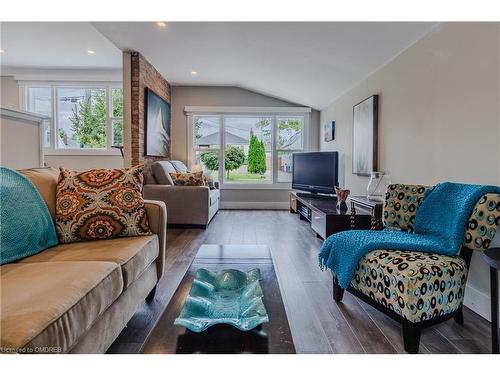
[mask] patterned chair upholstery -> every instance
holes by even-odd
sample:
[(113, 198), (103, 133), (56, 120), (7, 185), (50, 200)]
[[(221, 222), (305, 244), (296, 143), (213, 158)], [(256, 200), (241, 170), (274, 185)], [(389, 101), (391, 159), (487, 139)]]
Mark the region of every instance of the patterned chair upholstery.
[(383, 223), (385, 228), (413, 232), (413, 226), (415, 218), (416, 210), (423, 199), (426, 193), (430, 188), (429, 186), (417, 185), (391, 184), (387, 189), (385, 199), (383, 215)]
[[(452, 313), (460, 308), (463, 300), (468, 269), (465, 260), (458, 256), (447, 256), (427, 253), (387, 250), (377, 250), (366, 254), (360, 261), (350, 286), (411, 322), (417, 323), (439, 316)], [(384, 224), (386, 228), (413, 231), (416, 210), (429, 187), (418, 185), (398, 185), (389, 185), (387, 192), (384, 211)], [(478, 201), (469, 219), (465, 235), (464, 246), (472, 250), (486, 250), (495, 235), (497, 227), (500, 223), (500, 194), (487, 194)]]

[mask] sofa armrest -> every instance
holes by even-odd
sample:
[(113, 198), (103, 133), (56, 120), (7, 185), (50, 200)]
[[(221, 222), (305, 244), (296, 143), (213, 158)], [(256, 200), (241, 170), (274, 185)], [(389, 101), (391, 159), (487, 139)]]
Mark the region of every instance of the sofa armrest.
[(166, 204), (169, 217), (168, 224), (200, 224), (207, 225), (209, 218), (210, 196), (210, 189), (206, 186), (180, 186), (158, 185), (144, 185), (143, 192), (145, 199), (150, 199), (162, 201)]
[(182, 201), (183, 205), (189, 205), (189, 203), (194, 201), (204, 205), (208, 205), (210, 188), (206, 186), (183, 186), (161, 185), (144, 185), (143, 192), (145, 199), (149, 199), (163, 201), (167, 206), (171, 203), (177, 202), (178, 200)]
[(147, 214), (149, 225), (151, 230), (154, 234), (158, 235), (159, 243), (159, 254), (158, 258), (156, 262), (157, 266), (157, 276), (159, 280), (163, 274), (164, 270), (164, 265), (166, 257), (166, 238), (167, 216), (167, 212), (166, 208), (165, 203), (161, 201), (149, 200), (145, 200), (145, 206)]

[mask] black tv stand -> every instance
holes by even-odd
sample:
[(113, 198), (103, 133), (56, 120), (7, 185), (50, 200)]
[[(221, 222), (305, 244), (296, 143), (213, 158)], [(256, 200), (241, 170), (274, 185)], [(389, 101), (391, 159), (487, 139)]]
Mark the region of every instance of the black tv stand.
[(313, 193), (303, 192), (295, 192), (294, 190), (295, 195), (298, 197), (309, 199), (316, 199), (325, 200), (336, 201), (337, 199), (335, 195), (325, 195)]
[[(300, 219), (311, 223), (311, 227), (318, 237), (324, 239), (330, 235), (337, 232), (351, 229), (351, 213), (348, 209), (347, 205), (343, 205), (340, 209), (336, 207), (336, 197), (321, 196), (321, 198), (316, 197), (316, 195), (292, 191), (290, 194), (290, 212), (298, 214)], [(359, 208), (356, 212), (356, 219), (357, 229), (369, 229), (371, 217), (370, 213)]]

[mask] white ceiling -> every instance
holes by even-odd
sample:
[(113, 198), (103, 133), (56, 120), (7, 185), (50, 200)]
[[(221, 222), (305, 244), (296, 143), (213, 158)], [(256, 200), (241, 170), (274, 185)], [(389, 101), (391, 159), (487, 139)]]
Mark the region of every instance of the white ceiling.
[[(318, 109), (322, 108), (428, 32), (436, 24), (432, 23), (342, 23), (338, 22), (318, 23), (279, 22), (263, 23), (208, 23), (198, 22), (168, 23), (166, 29), (161, 29), (153, 22), (142, 23), (132, 22), (102, 22), (92, 24), (120, 49), (140, 51), (172, 84), (185, 85), (234, 85)], [(190, 74), (193, 69), (199, 73), (194, 76)]]
[[(17, 22), (11, 23), (3, 21), (0, 25), (0, 48), (4, 50), (0, 57), (2, 67), (45, 68), (61, 68), (100, 69), (121, 68), (122, 62), (122, 54), (120, 50), (89, 23), (85, 22)], [(88, 49), (95, 51), (93, 55), (86, 53)]]
[[(139, 22), (59, 23), (52, 22), (34, 23), (4, 23), (0, 25), (0, 48), (4, 50), (0, 55), (1, 68), (10, 67), (72, 69), (112, 69), (121, 68), (121, 50), (133, 50), (141, 52), (173, 85), (234, 85), (299, 104), (321, 109), (429, 31), (436, 23), (391, 23), (387, 22), (371, 23), (364, 22), (354, 23), (330, 22), (326, 23), (272, 22), (221, 23), (187, 22), (168, 23), (165, 29), (159, 28), (155, 22)], [(92, 55), (87, 53), (88, 48), (96, 52)], [(197, 71), (198, 75), (190, 75), (193, 70)]]

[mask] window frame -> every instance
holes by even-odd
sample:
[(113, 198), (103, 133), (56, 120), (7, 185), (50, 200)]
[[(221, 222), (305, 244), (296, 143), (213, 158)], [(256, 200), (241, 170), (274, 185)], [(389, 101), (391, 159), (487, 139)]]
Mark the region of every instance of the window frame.
[[(206, 152), (217, 152), (220, 160), (223, 139), (223, 135), (221, 132), (222, 122), (223, 120), (221, 115), (217, 114), (194, 114), (188, 117), (192, 118), (190, 122), (188, 119), (188, 124), (191, 124), (188, 127), (188, 155), (189, 153), (188, 162), (188, 167), (190, 168), (194, 165), (196, 165), (196, 153), (205, 151)], [(196, 147), (194, 135), (194, 121), (196, 117), (210, 117), (218, 119), (219, 133), (219, 143), (217, 148), (208, 148)], [(221, 169), (221, 165), (223, 166), (224, 161), (221, 163), (219, 161), (218, 181), (221, 182)]]
[[(118, 89), (122, 91), (122, 98), (123, 96), (123, 87), (120, 85), (119, 87), (115, 86), (107, 86), (107, 92), (108, 98), (107, 103), (108, 107), (107, 112), (107, 118), (110, 122), (110, 132), (111, 133), (107, 132), (108, 142), (110, 142), (110, 147), (113, 148), (115, 147), (114, 142), (114, 134), (113, 123), (116, 121), (121, 121), (123, 128), (124, 124), (124, 109), (122, 104), (122, 117), (115, 117), (114, 114), (113, 102), (113, 98), (112, 91)], [(123, 148), (124, 136), (124, 128), (122, 131), (122, 146)]]
[[(306, 120), (305, 120), (304, 116), (299, 116), (295, 114), (291, 114), (293, 115), (279, 116), (275, 117), (276, 126), (274, 128), (275, 133), (274, 136), (275, 142), (275, 146), (274, 150), (276, 155), (275, 157), (276, 169), (276, 183), (287, 183), (291, 185), (291, 182), (278, 182), (278, 172), (279, 168), (278, 164), (279, 152), (292, 152), (290, 153), (298, 152), (302, 152), (309, 151), (309, 148), (306, 149), (305, 144), (306, 146), (306, 137), (305, 124)], [(286, 119), (294, 118), (298, 118), (302, 117), (303, 121), (302, 125), (301, 148), (293, 148), (288, 149), (284, 148), (278, 148), (279, 134), (279, 128), (278, 124), (280, 118), (288, 118)]]
[[(122, 117), (113, 117), (112, 108), (112, 97), (111, 93), (113, 89), (121, 89), (123, 93), (123, 85), (119, 82), (102, 81), (82, 82), (77, 81), (73, 82), (63, 81), (24, 81), (20, 83), (20, 101), (21, 106), (24, 110), (29, 112), (29, 88), (44, 88), (49, 87), (51, 91), (51, 113), (49, 121), (50, 135), (50, 143), (49, 147), (44, 146), (43, 150), (45, 155), (72, 155), (79, 156), (92, 155), (96, 156), (100, 155), (105, 156), (121, 156), (120, 150), (113, 148), (113, 120), (121, 120), (123, 125), (124, 118), (122, 112)], [(104, 89), (106, 97), (106, 147), (98, 149), (57, 148), (57, 124), (58, 108), (57, 91), (59, 88), (88, 89)]]
[[(221, 189), (248, 190), (268, 189), (287, 190), (291, 188), (291, 182), (278, 182), (278, 151), (306, 152), (310, 150), (309, 141), (309, 128), (311, 108), (307, 107), (210, 107), (186, 106), (184, 109), (187, 119), (187, 137), (188, 141), (187, 162), (189, 168), (196, 164), (196, 152), (206, 150), (195, 147), (194, 138), (194, 118), (206, 116), (209, 117), (219, 117), (219, 148), (209, 150), (218, 151), (220, 163), (219, 172), (219, 181)], [(225, 119), (228, 117), (259, 117), (272, 119), (271, 148), (272, 168), (271, 177), (271, 181), (255, 183), (249, 183), (229, 182), (225, 181), (224, 155), (225, 145)], [(289, 149), (277, 149), (278, 125), (278, 118), (303, 117), (302, 132), (302, 148), (293, 150)]]
[(45, 144), (45, 127), (48, 127), (50, 132), (49, 135), (49, 146), (52, 145), (52, 138), (53, 132), (51, 128), (53, 121), (53, 115), (54, 115), (52, 106), (53, 102), (53, 91), (51, 87), (45, 83), (34, 82), (32, 85), (27, 86), (21, 83), (19, 86), (19, 104), (21, 109), (27, 112), (32, 113), (38, 115), (42, 115), (38, 113), (28, 110), (29, 102), (29, 87), (34, 89), (39, 88), (48, 88), (50, 91), (50, 115), (43, 114), (46, 118), (46, 119), (41, 130), (41, 136), (42, 152), (44, 152), (47, 147)]

